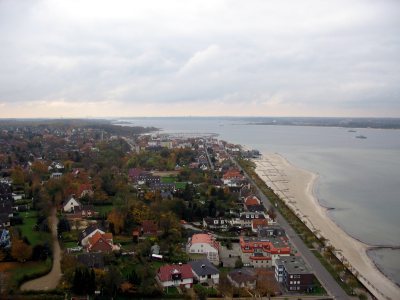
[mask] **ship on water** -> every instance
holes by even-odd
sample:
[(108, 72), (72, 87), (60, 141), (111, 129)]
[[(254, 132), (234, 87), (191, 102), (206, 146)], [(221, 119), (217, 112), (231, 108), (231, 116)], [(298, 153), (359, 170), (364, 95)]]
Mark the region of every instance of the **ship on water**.
[(367, 137), (363, 135), (357, 135), (356, 138), (361, 139), (367, 139)]

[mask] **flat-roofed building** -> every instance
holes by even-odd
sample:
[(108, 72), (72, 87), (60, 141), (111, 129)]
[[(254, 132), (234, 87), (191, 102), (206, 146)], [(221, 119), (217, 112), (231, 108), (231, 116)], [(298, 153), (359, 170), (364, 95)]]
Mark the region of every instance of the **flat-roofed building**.
[(301, 257), (295, 256), (290, 256), (288, 257), (282, 257), (275, 261), (275, 276), (278, 282), (282, 284), (288, 291), (312, 291), (314, 284), (314, 275), (305, 263)]

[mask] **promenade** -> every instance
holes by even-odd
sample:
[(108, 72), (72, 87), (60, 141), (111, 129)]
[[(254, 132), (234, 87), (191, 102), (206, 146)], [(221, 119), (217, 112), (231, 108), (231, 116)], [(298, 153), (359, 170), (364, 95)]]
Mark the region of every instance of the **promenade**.
[[(290, 241), (294, 247), (298, 250), (301, 255), (311, 268), (320, 282), (327, 291), (334, 299), (341, 300), (350, 299), (350, 298), (330, 274), (296, 233), (293, 229), (279, 212), (277, 210), (277, 221), (283, 229), (284, 228)], [(259, 188), (252, 179), (240, 166), (237, 162), (233, 160), (236, 164), (239, 169), (243, 172), (251, 184), (255, 187), (260, 198), (266, 207), (272, 206), (268, 199)]]

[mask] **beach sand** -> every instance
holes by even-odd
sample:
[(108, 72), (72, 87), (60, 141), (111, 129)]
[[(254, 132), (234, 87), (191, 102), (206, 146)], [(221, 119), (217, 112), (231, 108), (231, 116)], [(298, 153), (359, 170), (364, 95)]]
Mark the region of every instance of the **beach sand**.
[(345, 259), (352, 267), (357, 272), (359, 280), (379, 299), (400, 299), (400, 288), (379, 271), (367, 254), (368, 245), (350, 236), (335, 223), (331, 220), (327, 214), (327, 209), (321, 206), (315, 196), (313, 189), (318, 176), (315, 174), (291, 165), (286, 159), (278, 154), (272, 153), (263, 153), (263, 157), (259, 159), (255, 159), (257, 173), (286, 203), (305, 223), (312, 231), (316, 232), (324, 237), (338, 250), (336, 254), (340, 259)]

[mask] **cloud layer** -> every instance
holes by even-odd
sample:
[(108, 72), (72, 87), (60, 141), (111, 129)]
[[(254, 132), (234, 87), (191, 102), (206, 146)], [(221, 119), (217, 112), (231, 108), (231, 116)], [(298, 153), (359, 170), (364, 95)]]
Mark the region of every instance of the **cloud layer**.
[(199, 1), (80, 1), (76, 0), (54, 1), (22, 1), (2, 0), (0, 6), (0, 117), (61, 117), (171, 115), (238, 115), (363, 116), (400, 116), (400, 1), (395, 1), (242, 1), (203, 0)]

